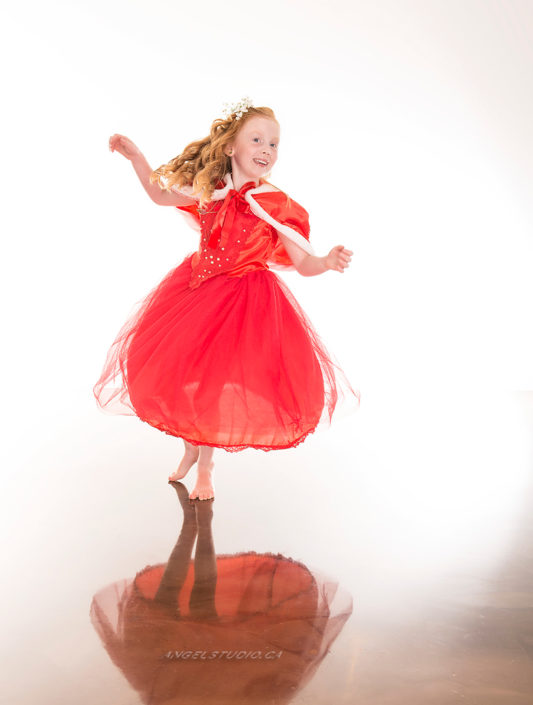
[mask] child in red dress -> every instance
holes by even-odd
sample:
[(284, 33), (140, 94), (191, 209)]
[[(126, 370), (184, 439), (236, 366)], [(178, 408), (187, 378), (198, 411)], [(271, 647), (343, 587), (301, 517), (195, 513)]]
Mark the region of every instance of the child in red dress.
[(212, 476), (214, 447), (233, 452), (249, 448), (272, 450), (297, 446), (322, 423), (329, 422), (340, 399), (359, 405), (360, 398), (326, 348), (284, 281), (271, 269), (294, 270), (307, 277), (331, 270), (343, 273), (354, 253), (338, 244), (325, 257), (316, 256), (309, 241), (308, 211), (265, 179), (277, 160), (281, 129), (270, 107), (253, 107), (248, 98), (227, 110), (226, 118), (214, 120), (209, 137), (189, 144), (177, 158), (153, 171), (139, 149), (125, 136), (114, 134), (108, 146), (130, 160), (146, 192), (156, 204), (176, 207), (200, 236), (200, 244), (141, 301), (118, 333), (93, 392), (101, 409), (114, 413), (134, 415), (165, 433), (184, 439), (185, 453), (178, 468), (168, 481), (181, 480), (196, 462), (199, 475), (190, 499), (210, 499), (214, 497)]

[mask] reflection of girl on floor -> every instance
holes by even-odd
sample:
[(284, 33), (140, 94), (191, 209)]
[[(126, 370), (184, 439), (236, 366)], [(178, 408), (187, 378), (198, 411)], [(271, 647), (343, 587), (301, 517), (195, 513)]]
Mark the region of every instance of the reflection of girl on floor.
[[(304, 565), (281, 555), (248, 553), (216, 556), (211, 531), (213, 502), (191, 502), (183, 483), (173, 483), (185, 515), (181, 532), (167, 564), (146, 567), (131, 581), (121, 581), (104, 588), (95, 595), (91, 607), (91, 619), (110, 657), (145, 703), (153, 705), (161, 703), (212, 703), (217, 705), (287, 703), (308, 683), (352, 612), (352, 598), (333, 581), (308, 570)], [(196, 536), (198, 541), (193, 565), (191, 557)]]

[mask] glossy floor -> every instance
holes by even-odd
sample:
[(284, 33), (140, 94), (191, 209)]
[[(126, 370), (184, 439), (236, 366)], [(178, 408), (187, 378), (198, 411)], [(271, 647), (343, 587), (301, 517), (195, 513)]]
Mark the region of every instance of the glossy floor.
[(533, 699), (533, 494), (531, 478), (531, 440), (533, 428), (533, 394), (476, 394), (421, 394), (398, 406), (373, 394), (358, 411), (289, 452), (215, 452), (215, 502), (189, 503), (186, 490), (193, 488), (193, 473), (182, 484), (168, 485), (166, 479), (180, 457), (182, 443), (130, 418), (112, 418), (93, 412), (81, 431), (79, 421), (66, 422), (26, 462), (39, 470), (9, 488), (11, 532), (4, 560), (3, 698), (11, 705), (165, 703), (352, 703), (370, 705), (525, 704)]

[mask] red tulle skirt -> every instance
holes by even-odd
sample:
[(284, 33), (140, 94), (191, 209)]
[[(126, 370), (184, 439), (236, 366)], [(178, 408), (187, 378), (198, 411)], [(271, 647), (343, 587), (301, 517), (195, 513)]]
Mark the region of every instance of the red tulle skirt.
[(341, 369), (327, 351), (306, 315), (283, 280), (270, 269), (255, 270), (239, 277), (223, 273), (205, 281), (196, 290), (189, 287), (192, 253), (175, 268), (141, 301), (137, 303), (109, 350), (104, 367), (93, 391), (100, 408), (111, 413), (133, 415), (165, 433), (182, 438), (193, 444), (219, 447), (231, 452), (255, 447), (266, 451), (297, 446), (321, 424), (330, 422), (335, 407), (343, 400), (350, 413), (359, 406), (359, 392), (352, 388)]

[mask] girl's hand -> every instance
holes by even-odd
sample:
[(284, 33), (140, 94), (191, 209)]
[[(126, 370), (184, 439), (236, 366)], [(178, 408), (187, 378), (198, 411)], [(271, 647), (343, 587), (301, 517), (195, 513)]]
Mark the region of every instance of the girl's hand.
[(343, 273), (344, 269), (349, 266), (349, 265), (353, 252), (345, 248), (341, 245), (338, 245), (331, 249), (331, 250), (326, 257), (326, 264), (328, 268)]
[(113, 134), (109, 140), (109, 147), (110, 151), (117, 151), (130, 160), (135, 157), (141, 155), (139, 148), (128, 138), (119, 134)]

